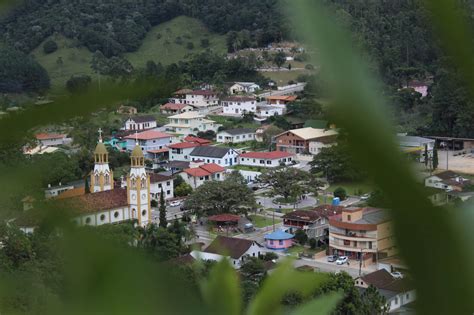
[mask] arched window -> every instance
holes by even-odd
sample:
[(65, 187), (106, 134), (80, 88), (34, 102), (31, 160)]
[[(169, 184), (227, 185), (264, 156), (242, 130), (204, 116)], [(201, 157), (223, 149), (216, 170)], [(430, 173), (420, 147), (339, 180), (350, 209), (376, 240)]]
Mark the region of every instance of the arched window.
[(103, 221), (104, 221), (106, 217), (105, 214), (103, 214), (100, 216), (100, 220)]
[(115, 211), (114, 216), (114, 218), (118, 218), (119, 216), (119, 212), (117, 211)]
[(99, 176), (97, 173), (95, 176), (95, 180), (94, 180), (96, 185), (99, 184)]
[(132, 209), (132, 219), (137, 217), (136, 213), (136, 209)]
[(91, 218), (89, 217), (87, 218), (86, 218), (85, 222), (86, 224), (90, 224), (91, 222)]
[(132, 188), (135, 187), (136, 183), (136, 179), (134, 178), (131, 179), (131, 184)]
[(109, 174), (106, 174), (105, 177), (105, 183), (106, 185), (110, 184), (110, 178)]
[(142, 212), (142, 216), (146, 216), (146, 212), (147, 214), (146, 210), (143, 210)]
[(146, 187), (146, 179), (142, 179), (141, 182), (141, 187), (142, 189)]

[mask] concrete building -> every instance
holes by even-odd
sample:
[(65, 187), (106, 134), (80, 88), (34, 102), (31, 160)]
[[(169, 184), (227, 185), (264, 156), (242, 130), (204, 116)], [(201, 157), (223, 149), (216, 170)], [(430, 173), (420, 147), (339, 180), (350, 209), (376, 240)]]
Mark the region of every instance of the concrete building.
[(237, 143), (256, 140), (255, 139), (255, 132), (253, 129), (245, 128), (238, 128), (234, 129), (224, 130), (217, 133), (216, 138), (216, 142), (221, 143)]
[(183, 135), (197, 134), (199, 132), (204, 132), (210, 130), (217, 132), (220, 125), (212, 120), (206, 119), (204, 115), (196, 111), (189, 111), (181, 114), (170, 116), (168, 117), (169, 123), (164, 126), (167, 131)]
[(257, 105), (256, 104), (256, 100), (254, 97), (240, 96), (234, 96), (230, 97), (222, 98), (221, 103), (224, 115), (238, 116), (240, 117), (248, 113), (255, 113)]
[(132, 134), (125, 137), (127, 150), (130, 151), (134, 148), (137, 141), (139, 146), (141, 147), (144, 153), (147, 158), (154, 158), (156, 153), (157, 155), (160, 150), (168, 152), (167, 146), (173, 142), (175, 137), (169, 134), (153, 130), (148, 130), (136, 134)]
[(174, 97), (169, 100), (172, 103), (178, 103), (190, 105), (202, 112), (206, 112), (210, 109), (217, 107), (219, 104), (219, 98), (217, 92), (210, 90), (193, 90), (183, 89), (185, 90), (180, 90), (175, 93)]
[(425, 186), (435, 188), (441, 189), (447, 191), (456, 191), (460, 192), (463, 191), (464, 187), (471, 184), (471, 180), (464, 178), (460, 175), (454, 172), (450, 171), (445, 171), (438, 173), (428, 177), (425, 180)]
[(191, 162), (189, 168), (185, 169), (179, 174), (187, 184), (189, 184), (194, 190), (203, 184), (208, 181), (223, 181), (225, 178), (225, 169), (217, 164), (213, 163), (206, 164), (201, 162), (197, 163)]
[(206, 163), (215, 163), (223, 167), (228, 167), (237, 164), (237, 160), (238, 152), (231, 148), (220, 147), (208, 146), (202, 146), (194, 148), (190, 155), (191, 161), (203, 161)]
[(240, 154), (238, 158), (238, 164), (241, 165), (271, 168), (280, 166), (285, 165), (290, 165), (293, 163), (295, 155), (291, 153), (279, 151), (274, 151), (270, 152), (248, 152)]
[(247, 93), (249, 94), (254, 93), (258, 90), (260, 90), (260, 86), (257, 84), (253, 82), (234, 82), (229, 88), (229, 94), (236, 94), (243, 93), (243, 94)]
[(425, 162), (425, 146), (428, 152), (428, 157), (430, 160), (433, 156), (433, 150), (435, 146), (435, 140), (433, 139), (426, 138), (415, 136), (397, 135), (397, 139), (399, 143), (400, 148), (403, 152), (417, 155), (416, 159), (420, 162)]
[(150, 198), (153, 200), (159, 201), (161, 192), (162, 190), (164, 195), (164, 199), (166, 200), (174, 198), (174, 194), (173, 177), (155, 173), (150, 174)]
[(139, 131), (142, 130), (152, 129), (157, 127), (157, 123), (155, 117), (147, 115), (148, 116), (138, 116), (130, 117), (126, 120), (124, 125), (122, 129), (125, 130)]
[[(276, 145), (278, 151), (290, 152), (300, 154), (315, 154), (319, 153), (319, 149), (330, 144), (335, 143), (338, 133), (336, 130), (317, 129), (315, 128), (308, 127), (306, 128), (295, 129), (283, 132), (275, 137)], [(313, 150), (313, 152), (310, 151), (310, 143)]]
[(194, 109), (195, 108), (190, 105), (177, 103), (167, 103), (161, 106), (160, 107), (160, 112), (164, 114), (169, 114), (173, 115), (180, 114), (186, 112), (193, 111)]
[(54, 147), (56, 146), (69, 144), (72, 142), (72, 138), (68, 138), (66, 134), (46, 133), (39, 133), (34, 136), (41, 147)]

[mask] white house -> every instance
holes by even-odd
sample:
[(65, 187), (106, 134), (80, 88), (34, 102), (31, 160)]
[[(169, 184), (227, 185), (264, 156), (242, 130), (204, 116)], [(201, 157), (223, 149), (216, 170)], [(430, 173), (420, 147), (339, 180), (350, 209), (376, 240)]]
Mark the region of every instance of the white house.
[(278, 115), (284, 115), (286, 112), (286, 107), (281, 105), (258, 105), (256, 115), (259, 117), (261, 117), (265, 118)]
[(210, 90), (194, 90), (184, 89), (176, 92), (175, 93), (174, 97), (168, 100), (172, 103), (178, 103), (190, 105), (194, 107), (200, 111), (205, 112), (211, 108), (219, 106), (219, 100), (217, 92)]
[(47, 199), (51, 198), (56, 197), (69, 190), (71, 190), (85, 187), (85, 181), (84, 180), (80, 180), (71, 182), (62, 185), (61, 181), (58, 185), (52, 187), (49, 183), (47, 189), (46, 188), (44, 192), (45, 194), (45, 198)]
[(191, 161), (203, 161), (206, 163), (216, 163), (222, 167), (226, 167), (231, 166), (237, 164), (237, 160), (238, 152), (231, 148), (220, 147), (210, 146), (201, 146), (195, 148), (190, 154)]
[(258, 90), (260, 90), (260, 86), (258, 84), (251, 82), (235, 82), (234, 84), (230, 86), (229, 90), (229, 94), (249, 93), (254, 93)]
[(165, 200), (170, 199), (174, 197), (173, 177), (160, 174), (152, 173), (154, 174), (150, 174), (150, 199), (159, 201), (161, 192), (163, 189), (164, 198)]
[(219, 260), (223, 257), (230, 260), (231, 265), (238, 270), (247, 257), (259, 257), (265, 253), (264, 247), (255, 241), (246, 239), (237, 238), (218, 235), (214, 240), (203, 252), (197, 253), (195, 258), (205, 260)]
[(367, 289), (371, 285), (375, 287), (381, 295), (385, 297), (389, 309), (389, 313), (393, 312), (405, 305), (414, 302), (416, 299), (416, 292), (412, 286), (408, 282), (403, 279), (395, 279), (386, 269), (381, 269), (361, 277), (355, 278), (355, 286), (363, 290)]
[(72, 142), (72, 139), (67, 137), (67, 135), (65, 134), (43, 133), (39, 133), (35, 135), (36, 140), (39, 142), (40, 146), (47, 147), (51, 147), (68, 144)]
[(217, 132), (220, 125), (214, 121), (205, 118), (205, 115), (199, 113), (199, 112), (194, 111), (187, 112), (171, 116), (168, 117), (169, 123), (164, 126), (167, 131), (179, 134), (185, 135), (196, 134), (199, 132), (204, 132), (210, 130)]
[(180, 143), (176, 143), (169, 145), (168, 144), (169, 152), (169, 160), (172, 161), (190, 161), (190, 155), (194, 148), (201, 146), (201, 145), (197, 143), (187, 142), (178, 142)]
[(157, 123), (155, 118), (152, 116), (133, 116), (135, 117), (130, 117), (126, 120), (124, 125), (121, 130), (143, 130), (155, 128), (157, 127)]
[(237, 143), (256, 140), (255, 139), (255, 132), (253, 129), (245, 128), (235, 128), (237, 129), (233, 129), (221, 131), (217, 133), (216, 140), (219, 143)]
[(460, 175), (454, 172), (450, 171), (445, 171), (438, 173), (428, 177), (425, 180), (425, 187), (431, 187), (445, 190), (446, 191), (462, 191), (465, 186), (470, 184), (472, 182), (468, 179), (464, 178)]
[(179, 174), (187, 184), (188, 184), (194, 189), (196, 189), (207, 181), (223, 181), (225, 178), (225, 169), (222, 167), (214, 163), (205, 164), (201, 162), (202, 163), (196, 163), (190, 162), (190, 168), (185, 169)]
[(146, 157), (152, 158), (153, 156), (161, 150), (168, 150), (167, 146), (173, 142), (175, 136), (154, 130), (148, 130), (135, 134), (129, 135), (125, 137), (127, 150), (131, 151), (135, 146), (136, 141), (138, 140), (138, 144), (142, 149), (145, 153)]
[(258, 167), (270, 167), (268, 168), (277, 167), (283, 165), (291, 165), (294, 160), (295, 154), (287, 152), (279, 151), (273, 151), (271, 152), (249, 152), (243, 153), (239, 155), (238, 160), (239, 165), (253, 166)]
[(223, 114), (226, 115), (241, 116), (247, 113), (256, 112), (256, 99), (252, 97), (242, 96), (234, 96), (230, 97), (222, 98), (221, 103), (223, 110)]

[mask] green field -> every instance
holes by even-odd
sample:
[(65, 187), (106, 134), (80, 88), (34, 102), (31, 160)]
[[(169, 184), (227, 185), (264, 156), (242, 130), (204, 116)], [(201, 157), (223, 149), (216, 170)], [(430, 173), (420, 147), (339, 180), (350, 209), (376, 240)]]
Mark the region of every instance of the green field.
[[(256, 227), (260, 228), (272, 225), (273, 223), (273, 219), (268, 217), (265, 217), (257, 215), (249, 215), (249, 217), (251, 220), (253, 225)], [(277, 224), (281, 222), (281, 219), (277, 218), (275, 218), (275, 224)]]
[[(58, 45), (58, 50), (50, 54), (45, 54), (43, 51), (43, 43), (36, 48), (31, 54), (48, 72), (50, 77), (52, 86), (53, 88), (64, 87), (65, 82), (74, 74), (85, 74), (93, 76), (93, 72), (90, 65), (92, 54), (86, 47), (75, 47), (72, 40), (66, 38), (60, 35), (56, 36), (52, 36), (45, 40), (53, 39)], [(58, 62), (59, 57), (62, 61), (62, 64)]]
[[(209, 47), (216, 52), (224, 54), (227, 50), (225, 36), (211, 33), (199, 20), (185, 16), (181, 16), (161, 24), (152, 28), (147, 34), (140, 48), (135, 52), (126, 54), (125, 57), (132, 63), (134, 67), (143, 67), (149, 59), (156, 62), (160, 62), (164, 65), (175, 63), (184, 59), (187, 54), (196, 53), (206, 50), (201, 45), (201, 39), (208, 39), (210, 44)], [(188, 42), (192, 42), (194, 46), (193, 50), (186, 47)], [(182, 44), (176, 43), (178, 37), (182, 39)]]

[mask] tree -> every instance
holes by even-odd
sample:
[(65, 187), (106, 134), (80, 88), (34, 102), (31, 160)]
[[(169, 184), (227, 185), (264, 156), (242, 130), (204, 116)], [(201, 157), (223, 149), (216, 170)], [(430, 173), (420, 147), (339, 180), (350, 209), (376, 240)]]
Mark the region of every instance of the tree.
[(307, 235), (302, 229), (298, 229), (297, 231), (296, 229), (295, 235), (294, 237), (296, 241), (302, 245), (305, 245), (308, 240), (308, 236)]
[(276, 135), (280, 134), (285, 131), (284, 130), (273, 125), (270, 125), (269, 127), (264, 130), (262, 137), (263, 142), (267, 148), (268, 147), (272, 144), (273, 139)]
[(367, 204), (372, 207), (386, 208), (390, 208), (390, 203), (387, 197), (381, 190), (377, 189), (378, 190), (373, 191), (367, 201)]
[(265, 255), (263, 255), (261, 259), (265, 261), (270, 261), (277, 260), (279, 257), (276, 253), (272, 252), (266, 252)]
[(66, 83), (66, 87), (69, 92), (72, 93), (78, 93), (85, 92), (89, 87), (92, 81), (90, 76), (86, 75), (73, 75)]
[(166, 216), (167, 214), (166, 210), (166, 206), (164, 198), (164, 193), (162, 188), (160, 194), (160, 199), (159, 218), (159, 226), (165, 228), (167, 227), (167, 220)]
[(276, 53), (273, 58), (273, 62), (279, 69), (286, 61), (286, 54), (281, 51), (280, 51)]
[(233, 213), (246, 212), (248, 208), (253, 208), (255, 205), (255, 197), (251, 190), (247, 185), (242, 175), (236, 171), (226, 175), (225, 181), (220, 181), (214, 180), (205, 182), (204, 184), (200, 186), (185, 200), (185, 209), (191, 209), (200, 216), (205, 215), (210, 215), (222, 213)]
[(296, 168), (288, 167), (279, 167), (277, 168), (271, 169), (263, 171), (261, 175), (259, 176), (258, 181), (262, 183), (268, 184), (272, 189), (273, 194), (283, 196), (286, 201), (290, 196), (293, 197), (298, 198), (302, 192), (303, 194), (302, 187), (307, 185), (310, 180), (310, 177), (308, 173)]
[(436, 170), (438, 166), (438, 152), (436, 144), (433, 149), (432, 167), (433, 170)]
[(315, 249), (317, 244), (317, 240), (314, 238), (310, 238), (309, 240), (309, 244), (311, 249)]
[(285, 130), (289, 130), (292, 128), (292, 124), (283, 116), (277, 115), (279, 116), (273, 117), (274, 121), (274, 125), (279, 128)]
[(262, 260), (258, 258), (254, 257), (250, 257), (245, 260), (240, 269), (240, 273), (242, 281), (241, 283), (242, 287), (242, 293), (244, 302), (247, 303), (254, 297), (258, 289), (265, 278), (267, 274)]
[(140, 235), (138, 245), (138, 247), (145, 249), (149, 253), (153, 256), (162, 261), (170, 259), (179, 256), (182, 250), (182, 245), (179, 238), (174, 234), (170, 232), (165, 228), (159, 227), (155, 224), (150, 224), (144, 228), (140, 231)]
[(210, 44), (209, 39), (205, 38), (204, 38), (202, 40), (201, 38), (200, 44), (202, 48), (206, 48), (209, 47)]
[(58, 46), (56, 42), (52, 40), (49, 40), (45, 42), (43, 46), (43, 50), (45, 54), (49, 54), (55, 52), (58, 48)]
[(201, 131), (197, 133), (197, 136), (204, 139), (211, 140), (211, 141), (215, 139), (216, 135), (216, 133), (212, 130), (208, 130), (204, 132)]
[(363, 304), (364, 310), (363, 314), (378, 315), (383, 315), (388, 314), (389, 307), (386, 300), (384, 296), (380, 295), (377, 289), (373, 285), (369, 285), (369, 287), (362, 293), (361, 298)]
[(344, 188), (340, 187), (339, 187), (335, 189), (333, 193), (334, 197), (338, 197), (341, 201), (346, 199), (347, 197), (347, 193)]
[(186, 47), (189, 51), (190, 50), (194, 49), (194, 44), (192, 42), (188, 42), (186, 45)]
[[(175, 196), (180, 197), (188, 196), (188, 195), (192, 193), (192, 187), (188, 184), (184, 182), (180, 184), (174, 189), (174, 192)], [(180, 177), (179, 175), (178, 177)]]

